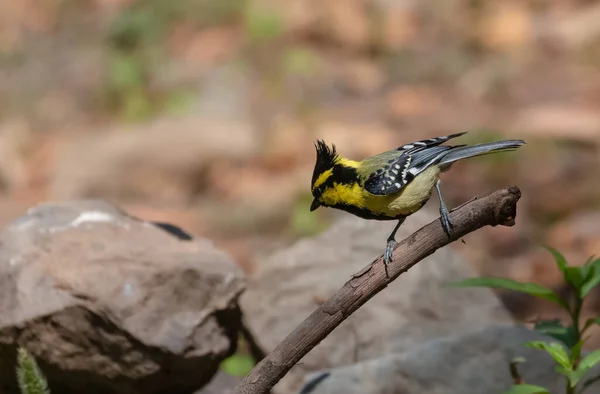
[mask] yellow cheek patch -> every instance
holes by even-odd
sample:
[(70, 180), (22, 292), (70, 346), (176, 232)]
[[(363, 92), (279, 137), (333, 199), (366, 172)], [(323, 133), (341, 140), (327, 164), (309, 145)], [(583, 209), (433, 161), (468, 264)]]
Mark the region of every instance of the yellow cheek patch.
[(324, 183), (333, 173), (333, 169), (329, 169), (320, 174), (319, 176), (313, 185), (312, 189), (314, 190)]

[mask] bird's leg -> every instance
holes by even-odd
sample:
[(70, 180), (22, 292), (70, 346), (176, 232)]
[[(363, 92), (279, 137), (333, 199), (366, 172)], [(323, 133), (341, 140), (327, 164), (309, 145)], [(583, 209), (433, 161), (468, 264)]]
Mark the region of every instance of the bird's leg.
[(450, 219), (449, 212), (443, 200), (440, 187), (440, 180), (438, 179), (435, 185), (439, 199), (441, 220), (442, 226), (447, 235), (450, 237), (452, 234), (453, 225)]
[(404, 222), (405, 218), (401, 218), (391, 233), (387, 240), (387, 246), (384, 255), (384, 262), (387, 266), (391, 261), (393, 252), (393, 249), (396, 243), (395, 236), (397, 231), (402, 224)]

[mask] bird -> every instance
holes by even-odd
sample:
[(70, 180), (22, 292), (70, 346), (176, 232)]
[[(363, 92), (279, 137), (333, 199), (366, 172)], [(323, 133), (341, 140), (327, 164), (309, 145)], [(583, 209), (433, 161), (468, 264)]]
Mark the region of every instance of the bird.
[(441, 145), (450, 140), (467, 134), (467, 131), (458, 133), (426, 139), (410, 143), (358, 161), (343, 157), (337, 153), (335, 145), (328, 146), (322, 139), (315, 142), (316, 160), (311, 181), (311, 191), (313, 199), (310, 208), (311, 213), (320, 207), (327, 207), (342, 210), (366, 220), (388, 221), (397, 220), (397, 223), (387, 240), (386, 248), (383, 255), (386, 266), (390, 264), (394, 247), (396, 243), (396, 233), (407, 217), (420, 210), (429, 200), (435, 188), (439, 201), (439, 209), (441, 224), (448, 237), (452, 236), (453, 226), (447, 207), (442, 197), (440, 174), (450, 169), (452, 164), (462, 159), (498, 152), (513, 151), (525, 144), (525, 140), (507, 140), (469, 145)]

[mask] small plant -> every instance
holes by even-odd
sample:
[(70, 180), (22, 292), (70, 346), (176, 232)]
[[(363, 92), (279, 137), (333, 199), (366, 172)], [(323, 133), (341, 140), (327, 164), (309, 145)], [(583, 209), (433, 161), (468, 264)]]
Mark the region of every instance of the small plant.
[(255, 364), (254, 359), (250, 355), (243, 353), (236, 353), (223, 361), (220, 366), (221, 370), (229, 375), (243, 377), (247, 375), (251, 371)]
[(237, 351), (233, 354), (221, 362), (220, 366), (220, 370), (229, 375), (240, 377), (243, 377), (250, 373), (250, 372), (256, 363), (250, 352), (249, 345), (243, 335), (240, 335), (237, 342)]
[(20, 390), (22, 394), (50, 394), (46, 380), (39, 368), (34, 358), (24, 348), (20, 347), (18, 350), (17, 359), (17, 379)]
[[(571, 288), (570, 296), (563, 298), (550, 289), (532, 282), (521, 282), (505, 278), (487, 277), (471, 278), (452, 284), (457, 287), (481, 287), (496, 288), (526, 293), (553, 302), (568, 312), (570, 324), (565, 326), (558, 320), (543, 320), (536, 323), (534, 329), (557, 340), (557, 342), (534, 341), (526, 342), (525, 346), (547, 352), (556, 362), (556, 372), (566, 377), (566, 394), (581, 394), (596, 381), (600, 379), (600, 377), (592, 378), (582, 383), (583, 376), (593, 367), (600, 362), (600, 350), (595, 351), (582, 358), (581, 350), (586, 340), (585, 333), (593, 324), (600, 325), (600, 317), (587, 319), (582, 326), (580, 316), (586, 295), (600, 282), (600, 258), (596, 259), (592, 256), (583, 266), (569, 266), (564, 256), (553, 248), (547, 248), (553, 256), (556, 263), (564, 278), (565, 283)], [(511, 363), (511, 371), (515, 384), (503, 394), (549, 394), (548, 388), (527, 384), (521, 379), (515, 366), (525, 360), (520, 358)]]
[(244, 17), (244, 26), (245, 34), (251, 43), (256, 44), (265, 44), (270, 43), (274, 40), (280, 38), (284, 35), (286, 28), (282, 16), (278, 13), (267, 8), (258, 6), (254, 3), (249, 3), (245, 10)]
[(182, 26), (193, 31), (201, 31), (212, 26), (234, 25), (242, 16), (247, 0), (182, 0), (178, 1), (144, 0), (134, 2), (123, 8), (110, 24), (106, 38), (107, 65), (106, 76), (98, 93), (103, 106), (128, 121), (144, 121), (159, 113), (168, 112), (182, 113), (188, 110), (193, 91), (183, 83), (161, 82), (170, 62), (168, 55), (170, 51), (169, 40), (175, 28)]

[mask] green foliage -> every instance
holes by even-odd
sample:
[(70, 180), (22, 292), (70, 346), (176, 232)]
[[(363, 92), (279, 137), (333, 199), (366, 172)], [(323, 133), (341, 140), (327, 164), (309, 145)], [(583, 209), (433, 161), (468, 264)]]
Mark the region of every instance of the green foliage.
[(34, 358), (23, 348), (19, 348), (17, 356), (17, 378), (19, 387), (22, 394), (49, 394), (47, 383)]
[(516, 291), (525, 293), (551, 301), (561, 306), (565, 306), (564, 300), (551, 290), (543, 286), (529, 282), (519, 282), (511, 279), (491, 277), (481, 277), (477, 278), (471, 278), (452, 284), (457, 287), (485, 287)]
[(600, 258), (596, 259), (592, 255), (582, 266), (568, 266), (565, 258), (561, 253), (549, 247), (545, 248), (551, 252), (559, 269), (563, 274), (565, 282), (570, 285), (572, 289), (576, 291), (578, 298), (582, 300), (600, 281)]
[(113, 53), (109, 60), (109, 65), (107, 91), (112, 96), (111, 100), (114, 106), (122, 117), (128, 120), (142, 120), (146, 118), (153, 112), (152, 103), (146, 88), (148, 81), (148, 71), (140, 58), (134, 55), (118, 52)]
[(98, 94), (105, 108), (128, 121), (144, 121), (158, 112), (181, 113), (189, 107), (189, 94), (183, 86), (161, 87), (155, 83), (163, 71), (165, 60), (166, 38), (175, 26), (182, 25), (200, 29), (204, 27), (236, 21), (242, 17), (247, 0), (185, 0), (173, 1), (151, 0), (141, 0), (133, 3), (119, 14), (111, 24), (107, 38), (108, 67), (105, 82)]
[(508, 390), (504, 391), (503, 394), (549, 394), (548, 390), (542, 387), (534, 385), (524, 384), (519, 385), (515, 385)]
[[(594, 378), (582, 383), (582, 378), (596, 365), (600, 363), (600, 350), (594, 351), (582, 359), (581, 350), (587, 338), (583, 335), (592, 325), (600, 325), (600, 317), (588, 319), (582, 327), (580, 323), (580, 316), (584, 300), (591, 290), (600, 283), (600, 259), (595, 259), (591, 256), (582, 266), (570, 266), (563, 255), (555, 249), (547, 247), (554, 259), (556, 265), (562, 274), (565, 282), (572, 291), (572, 296), (563, 298), (548, 288), (534, 283), (519, 282), (510, 279), (489, 277), (472, 278), (452, 284), (457, 287), (488, 287), (521, 292), (553, 302), (568, 312), (570, 319), (570, 325), (564, 325), (559, 319), (539, 321), (535, 326), (535, 330), (557, 340), (559, 342), (531, 341), (524, 346), (544, 351), (552, 357), (556, 364), (555, 371), (566, 378), (566, 394), (574, 394), (579, 386), (579, 394), (585, 391), (592, 383), (600, 378)], [(547, 389), (518, 382), (503, 394), (521, 394), (548, 393)]]
[(587, 273), (585, 283), (583, 283), (581, 287), (579, 296), (583, 298), (595, 287), (600, 283), (600, 258), (593, 261), (591, 257), (584, 265), (582, 268)]
[(568, 369), (571, 365), (571, 361), (569, 356), (566, 350), (562, 344), (554, 342), (535, 341), (531, 341), (524, 344), (528, 347), (541, 350), (544, 350), (561, 366)]
[(193, 95), (190, 91), (181, 90), (172, 93), (164, 102), (164, 111), (170, 114), (177, 115), (183, 114), (188, 111), (193, 99)]
[(581, 369), (586, 370), (586, 371), (590, 369), (600, 362), (600, 350), (597, 350), (587, 355), (579, 364), (578, 368)]
[(588, 329), (590, 327), (595, 324), (600, 326), (600, 317), (595, 317), (597, 318), (588, 318), (586, 322), (583, 329), (584, 331)]
[(561, 272), (565, 272), (564, 271), (568, 266), (567, 262), (565, 258), (561, 253), (554, 249), (549, 247), (545, 247), (553, 256), (557, 265)]
[(573, 326), (565, 327), (558, 318), (553, 320), (543, 320), (536, 323), (534, 327), (535, 330), (553, 338), (557, 339), (569, 348), (575, 347), (576, 343), (576, 333)]
[(250, 355), (241, 353), (236, 353), (223, 361), (221, 364), (220, 369), (226, 373), (230, 375), (243, 377), (247, 375), (255, 365), (255, 361)]
[(126, 47), (130, 48), (146, 46), (160, 43), (170, 28), (177, 23), (185, 23), (199, 27), (207, 27), (227, 23), (241, 17), (246, 6), (247, 0), (182, 0), (169, 2), (161, 0), (140, 0), (135, 2), (117, 17), (111, 26), (109, 40), (116, 46), (121, 48)]
[(112, 47), (123, 49), (133, 49), (142, 46), (158, 42), (164, 33), (165, 25), (165, 21), (164, 16), (160, 15), (152, 4), (148, 2), (141, 2), (140, 4), (125, 11), (118, 16), (111, 26), (109, 34), (109, 41)]
[(312, 75), (318, 67), (319, 59), (313, 50), (307, 47), (299, 46), (292, 46), (283, 53), (283, 67), (286, 73), (295, 75), (306, 76)]
[(121, 13), (112, 24), (108, 36), (108, 62), (107, 79), (103, 87), (103, 99), (110, 110), (114, 111), (125, 120), (136, 121), (147, 119), (155, 110), (149, 87), (150, 81), (153, 71), (153, 64), (150, 60), (151, 52), (158, 48), (166, 26), (164, 16), (158, 13), (152, 1), (142, 1)]
[(262, 44), (273, 40), (282, 36), (285, 32), (285, 24), (280, 14), (264, 7), (252, 6), (247, 7), (244, 17), (244, 23), (246, 35), (251, 43)]

